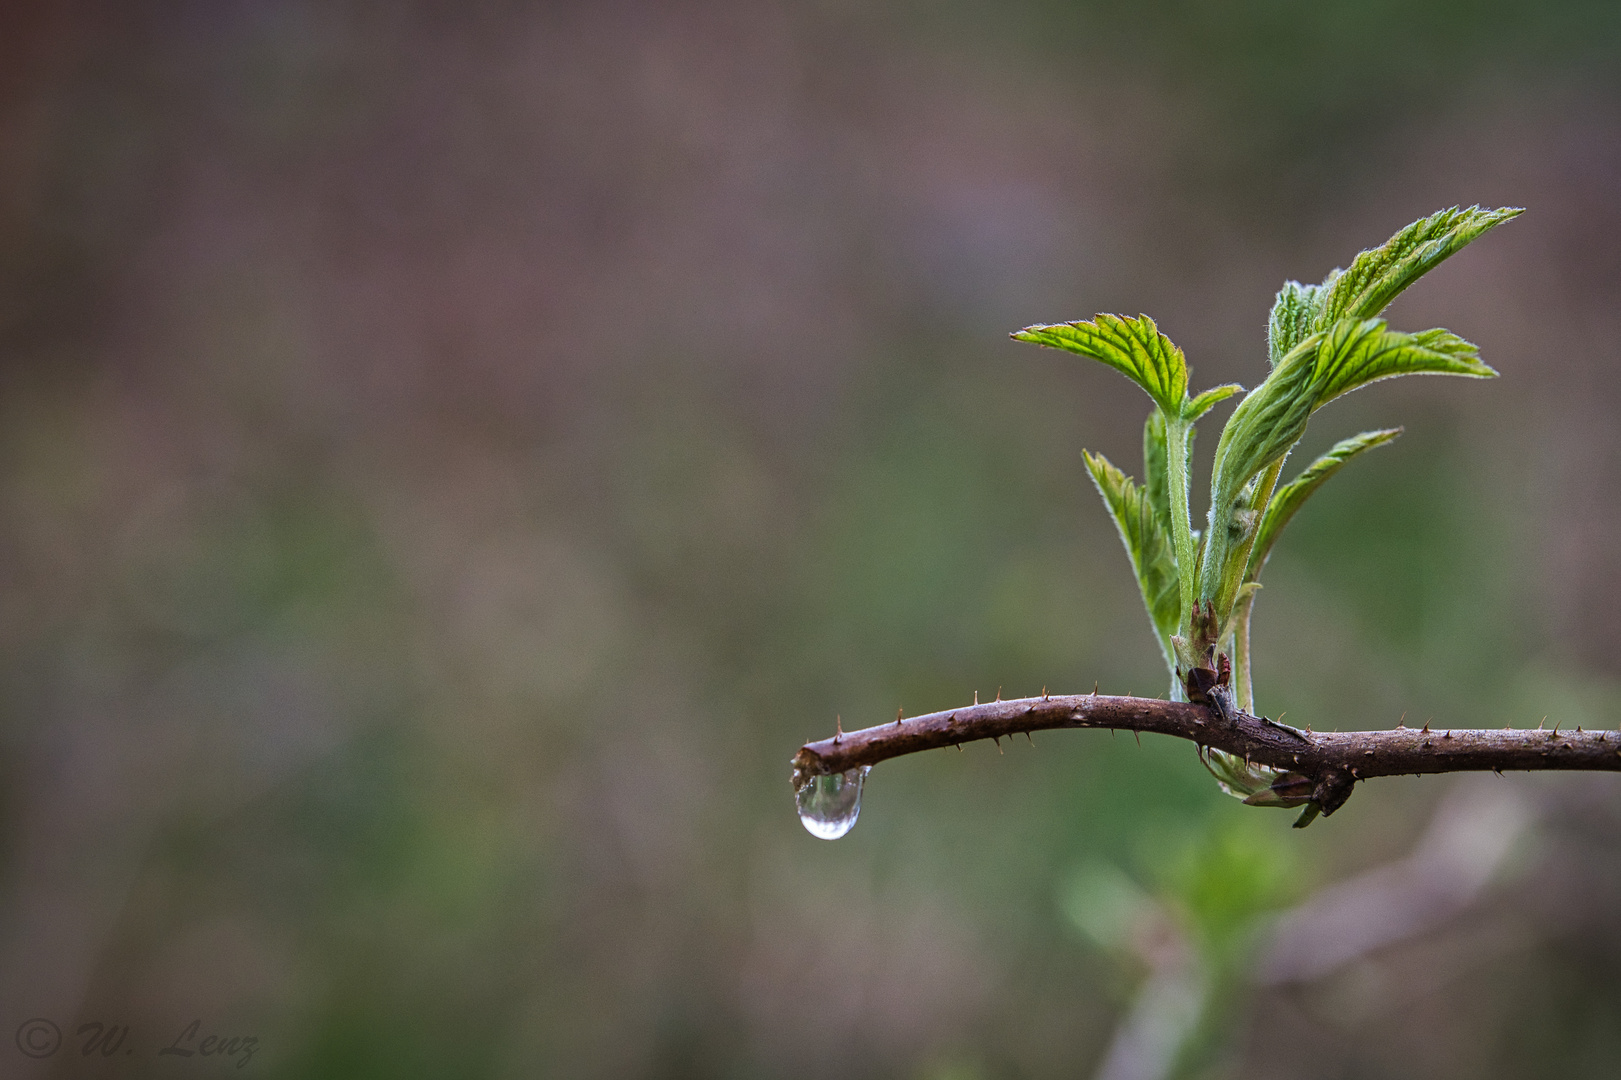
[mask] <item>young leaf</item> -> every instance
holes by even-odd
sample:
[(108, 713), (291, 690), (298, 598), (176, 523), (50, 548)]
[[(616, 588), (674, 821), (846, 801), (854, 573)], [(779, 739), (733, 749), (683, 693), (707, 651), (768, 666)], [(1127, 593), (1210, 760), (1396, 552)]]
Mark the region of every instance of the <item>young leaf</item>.
[(1233, 506), (1245, 485), (1270, 463), (1287, 453), (1304, 431), (1316, 399), (1313, 383), (1320, 335), (1313, 335), (1286, 355), (1263, 382), (1242, 400), (1226, 423), (1216, 448), (1212, 482), (1212, 532), (1219, 517), (1224, 527)]
[(1180, 612), (1180, 587), (1170, 539), (1150, 501), (1147, 490), (1139, 487), (1101, 454), (1084, 452), (1083, 456), (1089, 472), (1113, 519), (1132, 563), (1146, 607), (1162, 649), (1166, 650), (1168, 638), (1175, 632)]
[(1241, 757), (1211, 748), (1203, 747), (1200, 754), (1201, 760), (1216, 779), (1224, 792), (1240, 799), (1245, 799), (1269, 788), (1282, 774), (1280, 770), (1246, 761)]
[(1266, 380), (1241, 402), (1229, 420), (1218, 443), (1212, 488), (1213, 506), (1229, 512), (1244, 486), (1266, 466), (1282, 457), (1302, 436), (1311, 413), (1331, 400), (1370, 382), (1406, 374), (1450, 374), (1483, 378), (1496, 376), (1496, 371), (1480, 361), (1475, 346), (1440, 328), (1412, 334), (1388, 330), (1382, 319), (1344, 319), (1325, 334), (1312, 334), (1283, 357)]
[(1015, 339), (1066, 350), (1100, 361), (1121, 371), (1143, 388), (1169, 418), (1181, 417), (1187, 402), (1188, 370), (1182, 351), (1157, 329), (1156, 323), (1145, 315), (1130, 319), (1110, 314), (1099, 314), (1094, 320), (1026, 327), (1012, 335)]
[(1474, 205), (1468, 209), (1448, 208), (1410, 224), (1379, 248), (1361, 252), (1346, 271), (1333, 273), (1322, 285), (1318, 312), (1311, 329), (1321, 331), (1346, 318), (1362, 320), (1377, 316), (1402, 291), (1422, 275), (1490, 229), (1522, 213), (1522, 208), (1502, 208), (1488, 211)]
[(1275, 367), (1280, 360), (1309, 336), (1318, 313), (1320, 286), (1304, 285), (1295, 281), (1287, 281), (1277, 295), (1269, 320), (1268, 335), (1268, 363)]
[(1252, 581), (1259, 577), (1277, 537), (1308, 498), (1352, 458), (1367, 450), (1393, 441), (1402, 432), (1401, 428), (1365, 432), (1341, 441), (1315, 461), (1293, 480), (1279, 488), (1265, 511), (1250, 556), (1248, 578)]
[(1387, 330), (1384, 320), (1371, 318), (1364, 321), (1346, 318), (1334, 324), (1316, 351), (1313, 378), (1315, 396), (1314, 409), (1343, 394), (1374, 381), (1406, 374), (1448, 374), (1481, 378), (1496, 377), (1497, 371), (1480, 361), (1476, 347), (1446, 330), (1434, 329), (1415, 334)]
[(1206, 391), (1196, 396), (1186, 405), (1183, 418), (1190, 422), (1199, 419), (1216, 404), (1245, 389), (1239, 384), (1233, 383), (1219, 386)]

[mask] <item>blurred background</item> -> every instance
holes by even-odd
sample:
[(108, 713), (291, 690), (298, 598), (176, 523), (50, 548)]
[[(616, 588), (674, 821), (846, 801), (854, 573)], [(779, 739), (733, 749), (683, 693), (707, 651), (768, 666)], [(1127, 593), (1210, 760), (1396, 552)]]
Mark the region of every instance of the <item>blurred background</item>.
[[(1279, 545), (1255, 613), (1258, 708), (1314, 727), (1617, 725), (1621, 632), (1621, 7), (1596, 0), (1290, 3), (1273, 0), (366, 4), (286, 1), (8, 4), (0, 13), (0, 1071), (9, 1077), (193, 1075), (660, 1078), (1612, 1077), (1621, 1045), (1621, 787), (1611, 775), (1378, 780), (1309, 831), (1221, 795), (1186, 743), (1079, 731), (897, 760), (874, 771), (859, 827), (835, 844), (811, 838), (794, 817), (788, 760), (801, 741), (996, 694), (1165, 691), (1165, 677), (1122, 550), (1080, 464), (1083, 445), (1136, 472), (1146, 398), (1108, 369), (1006, 339), (1020, 325), (1144, 310), (1189, 354), (1197, 387), (1262, 378), (1266, 312), (1285, 277), (1314, 281), (1415, 218), (1450, 204), (1525, 205), (1529, 212), (1444, 265), (1391, 310), (1398, 328), (1446, 325), (1478, 343), (1501, 379), (1383, 382), (1318, 414), (1299, 460), (1362, 428), (1404, 424), (1408, 434), (1329, 484)], [(252, 1060), (157, 1055), (197, 1020), (192, 1036), (257, 1036)], [(46, 1058), (13, 1030), (49, 1018), (67, 1040)], [(103, 1053), (92, 1024), (129, 1029), (114, 1057)], [(1226, 405), (1204, 426), (1200, 478)]]

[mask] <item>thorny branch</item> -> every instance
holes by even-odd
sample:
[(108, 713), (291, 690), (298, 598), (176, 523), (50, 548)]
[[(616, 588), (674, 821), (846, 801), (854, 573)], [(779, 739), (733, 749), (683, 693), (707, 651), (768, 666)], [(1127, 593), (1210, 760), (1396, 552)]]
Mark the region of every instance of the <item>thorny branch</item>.
[(1291, 802), (1272, 801), (1273, 806), (1313, 803), (1327, 816), (1344, 804), (1356, 781), (1382, 776), (1470, 771), (1581, 770), (1621, 771), (1621, 732), (1568, 730), (1399, 728), (1379, 731), (1310, 732), (1236, 711), (1229, 721), (1202, 704), (1094, 694), (997, 701), (907, 718), (803, 745), (792, 761), (795, 786), (816, 775), (839, 773), (914, 752), (1055, 728), (1105, 728), (1171, 735), (1286, 771), (1272, 791)]

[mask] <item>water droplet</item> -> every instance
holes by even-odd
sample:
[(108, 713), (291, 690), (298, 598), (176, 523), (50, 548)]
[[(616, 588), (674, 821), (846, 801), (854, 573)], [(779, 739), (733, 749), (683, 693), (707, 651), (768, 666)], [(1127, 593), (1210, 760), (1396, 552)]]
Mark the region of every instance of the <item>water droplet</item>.
[(808, 779), (797, 789), (796, 800), (800, 818), (806, 829), (814, 836), (830, 840), (842, 837), (854, 827), (860, 813), (863, 782), (871, 766), (864, 766), (838, 774), (819, 775)]

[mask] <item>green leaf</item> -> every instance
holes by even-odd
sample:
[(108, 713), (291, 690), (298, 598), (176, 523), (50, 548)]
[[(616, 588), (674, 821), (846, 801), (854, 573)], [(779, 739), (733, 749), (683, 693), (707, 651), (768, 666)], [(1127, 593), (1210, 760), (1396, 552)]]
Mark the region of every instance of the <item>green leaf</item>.
[(1402, 433), (1401, 427), (1364, 432), (1339, 442), (1287, 484), (1279, 488), (1268, 506), (1262, 519), (1249, 561), (1250, 569), (1248, 576), (1252, 581), (1258, 577), (1279, 534), (1309, 497), (1351, 459), (1365, 451), (1391, 442)]
[(1200, 747), (1200, 758), (1224, 792), (1242, 800), (1266, 790), (1282, 775), (1282, 771), (1268, 766), (1246, 761), (1241, 757), (1208, 747)]
[(1226, 423), (1216, 449), (1212, 481), (1213, 526), (1219, 517), (1223, 525), (1246, 484), (1271, 462), (1283, 456), (1301, 437), (1316, 401), (1314, 377), (1320, 335), (1313, 335), (1284, 357), (1264, 381), (1242, 400)]
[(1183, 352), (1158, 330), (1156, 324), (1146, 314), (1132, 319), (1109, 314), (1099, 314), (1094, 320), (1031, 326), (1011, 334), (1013, 338), (1076, 353), (1097, 360), (1121, 371), (1143, 388), (1168, 417), (1181, 417), (1187, 402), (1188, 372)]
[(1388, 330), (1383, 320), (1347, 318), (1335, 323), (1316, 350), (1312, 381), (1315, 395), (1314, 410), (1335, 398), (1374, 381), (1409, 374), (1446, 374), (1482, 378), (1496, 377), (1497, 371), (1480, 361), (1476, 347), (1446, 330), (1436, 329), (1414, 334)]
[(1140, 488), (1102, 455), (1083, 451), (1088, 470), (1114, 521), (1132, 563), (1146, 607), (1162, 649), (1166, 651), (1169, 637), (1175, 632), (1180, 612), (1180, 586), (1170, 536), (1162, 526), (1145, 488)]
[(1502, 208), (1488, 211), (1475, 206), (1463, 210), (1457, 207), (1443, 210), (1408, 225), (1380, 247), (1360, 253), (1348, 269), (1331, 274), (1322, 284), (1318, 311), (1310, 329), (1323, 330), (1346, 318), (1362, 320), (1378, 315), (1401, 292), (1422, 275), (1490, 229), (1524, 212), (1522, 208)]
[(1280, 360), (1309, 336), (1318, 313), (1320, 286), (1304, 285), (1295, 281), (1287, 281), (1277, 295), (1269, 320), (1268, 335), (1268, 363), (1275, 367)]
[(1240, 403), (1229, 420), (1218, 443), (1212, 485), (1213, 505), (1229, 511), (1243, 489), (1262, 469), (1288, 452), (1303, 434), (1310, 414), (1331, 400), (1371, 382), (1407, 374), (1448, 374), (1485, 378), (1498, 374), (1479, 359), (1476, 347), (1448, 331), (1437, 329), (1414, 334), (1390, 331), (1382, 319), (1344, 319), (1325, 334), (1313, 334), (1290, 351), (1259, 386)]
[(1187, 403), (1182, 417), (1189, 421), (1197, 420), (1216, 404), (1244, 390), (1240, 384), (1233, 383), (1219, 386), (1201, 393)]

